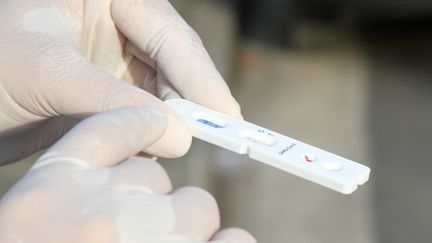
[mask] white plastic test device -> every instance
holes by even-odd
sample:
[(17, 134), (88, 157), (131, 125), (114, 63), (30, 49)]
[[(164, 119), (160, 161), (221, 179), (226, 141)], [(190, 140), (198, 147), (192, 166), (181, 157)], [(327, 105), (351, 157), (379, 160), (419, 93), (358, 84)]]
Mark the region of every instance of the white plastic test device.
[(270, 130), (207, 108), (184, 99), (172, 99), (165, 102), (171, 107), (183, 118), (190, 128), (193, 136), (197, 138), (240, 154), (248, 154), (250, 158), (280, 169), (316, 183), (345, 194), (351, 193), (368, 180), (370, 171), (368, 167), (299, 141), (282, 135)]

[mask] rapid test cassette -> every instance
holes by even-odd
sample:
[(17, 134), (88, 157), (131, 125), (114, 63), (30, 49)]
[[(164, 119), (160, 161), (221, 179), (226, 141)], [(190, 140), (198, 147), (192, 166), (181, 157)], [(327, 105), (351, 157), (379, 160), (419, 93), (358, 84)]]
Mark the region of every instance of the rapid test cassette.
[(248, 154), (250, 158), (280, 169), (342, 193), (347, 194), (351, 193), (368, 180), (370, 171), (368, 167), (331, 153), (248, 122), (227, 115), (196, 104), (190, 101), (183, 99), (172, 99), (165, 102), (171, 107), (183, 118), (190, 128), (194, 137), (240, 154)]

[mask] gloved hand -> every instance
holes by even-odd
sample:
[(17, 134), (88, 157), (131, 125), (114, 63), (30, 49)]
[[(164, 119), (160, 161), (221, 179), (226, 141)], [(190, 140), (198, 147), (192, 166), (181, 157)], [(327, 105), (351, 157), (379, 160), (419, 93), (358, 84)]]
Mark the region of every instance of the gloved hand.
[(159, 139), (165, 131), (168, 121), (163, 112), (147, 108), (121, 108), (92, 116), (80, 123), (55, 144), (38, 160), (34, 166), (7, 194), (0, 202), (0, 243), (196, 243), (200, 242), (237, 243), (255, 243), (255, 239), (241, 229), (230, 229), (217, 232), (219, 225), (218, 209), (215, 201), (209, 193), (197, 188), (182, 188), (172, 192), (169, 178), (160, 165), (154, 160), (130, 156), (135, 154), (143, 148), (149, 146)]
[(0, 164), (15, 161), (53, 143), (78, 120), (84, 116), (112, 108), (125, 106), (154, 107), (164, 111), (168, 117), (168, 127), (164, 135), (153, 145), (146, 149), (148, 153), (168, 157), (175, 157), (183, 155), (189, 147), (191, 140), (190, 132), (185, 125), (173, 111), (160, 100), (180, 96), (211, 108), (236, 116), (240, 116), (239, 106), (231, 95), (227, 86), (216, 69), (197, 35), (184, 21), (167, 0), (2, 0), (0, 7)]

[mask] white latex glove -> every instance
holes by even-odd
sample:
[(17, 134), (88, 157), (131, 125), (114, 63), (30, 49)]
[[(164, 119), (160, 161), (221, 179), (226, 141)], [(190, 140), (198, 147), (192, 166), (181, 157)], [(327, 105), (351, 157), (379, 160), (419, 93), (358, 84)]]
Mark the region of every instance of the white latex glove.
[(197, 188), (187, 187), (171, 192), (171, 183), (166, 173), (158, 163), (150, 159), (135, 157), (129, 157), (158, 140), (167, 127), (167, 119), (162, 112), (147, 108), (121, 108), (92, 116), (80, 123), (55, 144), (38, 160), (34, 166), (8, 193), (0, 202), (0, 243), (195, 243), (202, 242), (235, 243), (252, 243), (256, 241), (246, 232), (239, 229), (230, 229), (217, 232), (220, 222), (217, 205), (214, 199), (209, 193)]
[(51, 144), (76, 122), (65, 117), (81, 118), (86, 115), (112, 108), (125, 106), (154, 107), (164, 111), (168, 117), (168, 127), (165, 133), (154, 146), (147, 148), (147, 152), (163, 157), (175, 157), (183, 155), (190, 146), (191, 135), (184, 123), (160, 99), (182, 96), (195, 102), (235, 116), (240, 116), (240, 109), (222, 78), (216, 69), (197, 35), (184, 21), (167, 0), (1, 0), (0, 6), (0, 164), (15, 161)]

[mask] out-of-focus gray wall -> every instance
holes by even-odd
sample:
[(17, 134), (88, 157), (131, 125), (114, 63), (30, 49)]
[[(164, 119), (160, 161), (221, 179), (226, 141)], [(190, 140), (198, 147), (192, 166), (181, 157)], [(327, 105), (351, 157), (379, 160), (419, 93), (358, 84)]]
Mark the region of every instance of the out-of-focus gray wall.
[[(183, 174), (178, 182), (204, 186), (218, 197), (225, 226), (238, 225), (250, 230), (261, 242), (432, 242), (430, 227), (432, 212), (428, 205), (432, 205), (432, 164), (429, 157), (432, 117), (432, 75), (430, 71), (432, 60), (432, 25), (427, 11), (416, 11), (409, 7), (396, 11), (392, 3), (383, 1), (367, 6), (353, 16), (343, 9), (339, 12), (340, 18), (334, 18), (338, 14), (322, 7), (319, 16), (324, 16), (324, 21), (305, 18), (286, 18), (287, 24), (276, 23), (267, 25), (257, 24), (256, 40), (240, 38), (234, 44), (227, 42), (205, 42), (209, 36), (232, 36), (223, 39), (235, 40), (238, 35), (238, 22), (229, 23), (220, 20), (234, 20), (232, 9), (213, 1), (196, 3), (184, 7), (193, 12), (202, 10), (199, 6), (207, 5), (207, 15), (186, 16), (192, 26), (196, 28), (212, 54), (220, 54), (235, 47), (234, 52), (215, 59), (240, 103), (246, 119), (369, 165), (372, 169), (370, 181), (352, 195), (343, 196), (246, 158), (199, 142), (195, 143), (187, 157), (178, 161), (168, 161), (164, 164), (170, 172)], [(286, 33), (277, 33), (280, 39), (262, 37), (262, 33), (272, 33), (271, 28), (282, 30), (287, 27)], [(205, 28), (215, 22), (225, 23), (218, 28)], [(228, 61), (232, 66), (226, 70), (224, 65), (234, 53), (234, 61)], [(203, 176), (199, 181), (194, 171), (199, 167)], [(262, 14), (253, 22), (268, 21)], [(174, 163), (189, 165), (179, 170)], [(281, 41), (288, 41), (281, 47), (273, 47)], [(278, 2), (282, 6), (294, 6)], [(286, 13), (295, 15), (294, 10)], [(264, 31), (266, 25), (270, 30)]]

